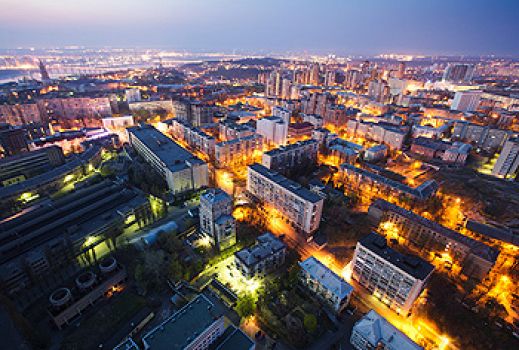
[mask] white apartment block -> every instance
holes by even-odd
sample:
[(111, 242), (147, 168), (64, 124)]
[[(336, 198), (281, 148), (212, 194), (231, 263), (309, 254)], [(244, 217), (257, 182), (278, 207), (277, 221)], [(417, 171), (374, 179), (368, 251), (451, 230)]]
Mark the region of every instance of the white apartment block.
[(506, 178), (515, 178), (516, 175), (519, 168), (519, 138), (512, 138), (505, 142), (504, 146), (496, 162), (492, 171), (492, 175), (497, 177)]
[(387, 246), (386, 238), (373, 232), (358, 242), (351, 264), (352, 272), (352, 278), (390, 308), (400, 314), (409, 315), (414, 302), (422, 292), (428, 280), (434, 271), (434, 267), (429, 263), (414, 256), (406, 256)]
[(179, 194), (204, 187), (208, 186), (209, 180), (207, 164), (198, 158), (150, 125), (143, 125), (127, 128), (129, 142), (136, 152), (143, 157), (145, 161), (151, 165), (166, 181), (170, 190), (174, 194)]
[(459, 91), (455, 93), (455, 94), (451, 104), (451, 110), (461, 111), (466, 112), (471, 112), (477, 110), (481, 99), (482, 93), (481, 91)]
[(260, 119), (257, 121), (256, 132), (264, 137), (265, 141), (271, 144), (278, 145), (284, 145), (287, 143), (288, 131), (288, 124), (284, 122), (281, 118), (271, 116)]
[(280, 118), (287, 124), (290, 124), (291, 114), (292, 114), (291, 111), (285, 108), (278, 106), (274, 106), (272, 109), (272, 116)]
[(323, 206), (323, 199), (316, 194), (305, 188), (299, 184), (286, 178), (278, 173), (256, 163), (248, 167), (247, 187), (247, 191), (259, 200), (268, 204), (274, 208), (299, 232), (303, 233), (308, 236), (317, 230), (319, 226), (321, 218)]

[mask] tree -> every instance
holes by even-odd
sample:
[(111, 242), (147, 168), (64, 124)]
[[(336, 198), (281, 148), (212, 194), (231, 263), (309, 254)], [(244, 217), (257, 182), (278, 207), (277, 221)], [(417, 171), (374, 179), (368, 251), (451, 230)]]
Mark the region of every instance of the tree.
[(184, 273), (182, 264), (179, 262), (177, 258), (173, 258), (170, 263), (169, 268), (168, 274), (169, 278), (175, 281), (179, 280), (183, 277)]
[(250, 294), (246, 294), (237, 300), (237, 302), (235, 308), (236, 311), (241, 318), (245, 318), (253, 314), (255, 310), (255, 303), (253, 298)]
[(303, 322), (305, 328), (308, 333), (314, 333), (317, 327), (317, 320), (315, 316), (311, 314), (305, 314)]

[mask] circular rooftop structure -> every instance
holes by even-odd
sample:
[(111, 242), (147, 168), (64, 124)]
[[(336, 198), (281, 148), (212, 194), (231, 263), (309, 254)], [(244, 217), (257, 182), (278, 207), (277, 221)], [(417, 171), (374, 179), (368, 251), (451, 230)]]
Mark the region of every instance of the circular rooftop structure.
[(71, 291), (67, 288), (63, 287), (56, 290), (50, 295), (49, 300), (52, 306), (56, 307), (60, 307), (68, 303), (72, 298), (72, 296)]

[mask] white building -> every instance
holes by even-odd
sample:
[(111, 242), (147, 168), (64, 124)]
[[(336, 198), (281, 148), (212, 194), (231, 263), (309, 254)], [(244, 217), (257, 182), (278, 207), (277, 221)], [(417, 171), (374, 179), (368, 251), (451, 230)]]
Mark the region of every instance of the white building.
[(291, 111), (285, 108), (278, 106), (274, 106), (272, 109), (272, 116), (280, 118), (287, 124), (290, 124), (291, 114), (292, 114)]
[(301, 282), (315, 295), (320, 299), (320, 301), (329, 306), (334, 312), (339, 313), (347, 306), (351, 297), (354, 288), (346, 282), (346, 281), (329, 269), (313, 256), (298, 264), (301, 266)]
[(469, 112), (477, 110), (481, 99), (482, 93), (481, 91), (459, 91), (455, 93), (455, 94), (451, 104), (451, 110), (461, 111), (465, 112)]
[(410, 312), (414, 302), (422, 292), (428, 280), (434, 271), (434, 267), (429, 263), (417, 257), (404, 255), (394, 250), (387, 245), (386, 238), (373, 232), (358, 242), (351, 264), (352, 272), (352, 278), (378, 299), (398, 313), (406, 315)]
[(302, 114), (303, 120), (303, 122), (307, 122), (313, 124), (315, 129), (323, 127), (324, 123), (324, 122), (323, 118), (319, 115), (315, 114)]
[(284, 145), (287, 143), (288, 131), (288, 124), (284, 122), (281, 118), (271, 116), (260, 119), (257, 121), (256, 132), (264, 137), (267, 142), (276, 145)]
[(419, 346), (385, 319), (373, 310), (371, 310), (358, 321), (355, 324), (352, 331), (350, 342), (356, 350), (423, 350), (423, 348)]
[(506, 178), (513, 178), (516, 176), (519, 166), (519, 138), (511, 138), (505, 142), (504, 146), (496, 162), (492, 171), (492, 175), (497, 177)]
[(298, 231), (306, 235), (310, 235), (318, 229), (321, 218), (323, 206), (323, 199), (316, 194), (305, 188), (299, 184), (286, 178), (278, 173), (256, 163), (248, 167), (247, 188), (248, 192), (258, 199), (268, 204), (274, 208)]
[(140, 90), (136, 88), (131, 88), (133, 89), (126, 89), (125, 92), (125, 96), (126, 100), (128, 103), (139, 102), (141, 101), (141, 94)]
[(209, 189), (202, 194), (200, 198), (200, 208), (199, 215), (201, 232), (209, 237), (213, 246), (221, 250), (230, 247), (236, 243), (236, 225), (234, 217), (232, 215), (233, 205), (233, 201), (231, 197), (221, 189)]
[(243, 249), (235, 253), (235, 263), (237, 268), (242, 274), (248, 278), (254, 277), (261, 274), (262, 276), (284, 264), (286, 255), (287, 248), (286, 245), (270, 232), (267, 232), (258, 237), (254, 246)]
[(207, 164), (186, 150), (169, 138), (150, 125), (142, 125), (133, 127), (127, 129), (130, 144), (144, 159), (148, 163), (160, 174), (164, 177), (172, 194), (178, 194), (199, 189), (208, 185), (209, 181)]
[(104, 128), (111, 131), (118, 131), (130, 127), (134, 126), (134, 121), (133, 116), (129, 115), (125, 116), (115, 117), (103, 118), (102, 117), (103, 128)]

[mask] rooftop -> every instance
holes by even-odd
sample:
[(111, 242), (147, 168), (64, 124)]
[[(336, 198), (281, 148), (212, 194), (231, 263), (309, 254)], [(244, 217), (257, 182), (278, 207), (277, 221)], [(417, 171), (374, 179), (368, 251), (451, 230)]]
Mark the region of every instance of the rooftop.
[(386, 238), (374, 232), (373, 232), (360, 240), (359, 244), (371, 251), (381, 258), (417, 279), (424, 280), (433, 272), (434, 266), (414, 255), (405, 255), (389, 247), (387, 244)]
[(308, 189), (274, 171), (267, 168), (260, 164), (256, 163), (248, 167), (249, 168), (286, 189), (293, 193), (295, 195), (305, 200), (314, 203), (319, 203), (323, 199)]
[(165, 320), (155, 328), (143, 336), (142, 341), (148, 345), (150, 349), (157, 350), (179, 350), (184, 349), (204, 331), (216, 321), (223, 316), (222, 310), (218, 310), (213, 303), (201, 293), (181, 309)]
[(276, 148), (264, 153), (270, 156), (281, 154), (286, 152), (290, 152), (293, 150), (301, 148), (311, 144), (317, 144), (317, 141), (313, 139), (308, 139), (310, 140), (301, 141)]
[(319, 283), (329, 291), (341, 299), (348, 297), (353, 291), (353, 287), (349, 284), (343, 279), (328, 268), (318, 260), (315, 257), (311, 256), (304, 261), (299, 263), (302, 269), (307, 273), (315, 280), (319, 281)]
[(242, 330), (231, 325), (226, 330), (222, 335), (220, 341), (217, 340), (217, 342), (214, 347), (214, 350), (248, 350), (254, 347), (255, 344)]
[(373, 310), (371, 310), (356, 323), (354, 327), (354, 332), (357, 332), (373, 346), (376, 346), (380, 343), (384, 344), (384, 349), (391, 350), (423, 350), (423, 348), (419, 346), (385, 319)]
[[(461, 234), (426, 218), (416, 214), (413, 212), (381, 199), (376, 199), (371, 205), (383, 211), (392, 211), (427, 228), (431, 229), (445, 237), (469, 248), (472, 253), (488, 261), (495, 262), (499, 254), (499, 250), (493, 247), (488, 246), (481, 242)], [(476, 227), (474, 224), (472, 227)]]
[(170, 171), (175, 172), (187, 168), (193, 164), (201, 164), (203, 161), (185, 149), (162, 133), (152, 126), (146, 124), (128, 128), (128, 133), (132, 134), (137, 138), (161, 160), (167, 167)]
[(251, 247), (245, 248), (235, 253), (235, 256), (247, 266), (253, 266), (259, 262), (281, 250), (286, 249), (286, 245), (270, 232), (267, 232), (257, 238), (256, 244)]

